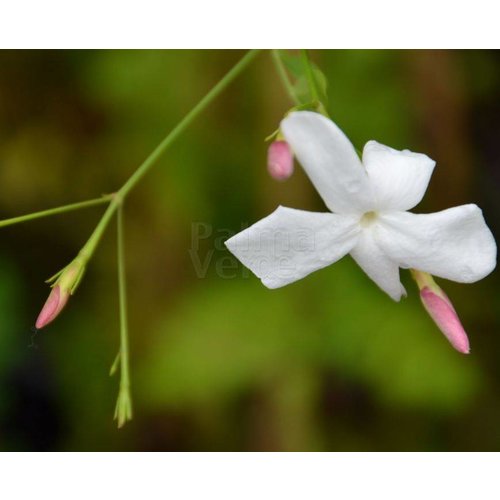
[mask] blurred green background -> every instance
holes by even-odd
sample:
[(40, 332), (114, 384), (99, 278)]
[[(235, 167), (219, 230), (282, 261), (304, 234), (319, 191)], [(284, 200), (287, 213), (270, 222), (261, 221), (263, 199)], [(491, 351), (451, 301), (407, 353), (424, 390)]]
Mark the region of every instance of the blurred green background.
[[(60, 318), (34, 338), (37, 348), (30, 347), (33, 323), (50, 290), (43, 281), (69, 262), (83, 245), (103, 211), (99, 207), (0, 229), (0, 450), (379, 450), (500, 450), (500, 311), (498, 271), (472, 286), (439, 281), (454, 303), (469, 334), (472, 348), (470, 357), (455, 352), (422, 309), (417, 290), (406, 271), (400, 273), (410, 297), (395, 304), (368, 279), (349, 257), (286, 288), (269, 291), (229, 255), (221, 241), (282, 205), (320, 211), (324, 205), (299, 167), (290, 181), (278, 184), (266, 175), (266, 138), (290, 106), (267, 52), (262, 54), (177, 142), (127, 200), (126, 229), (134, 420), (119, 432), (112, 418), (119, 380), (107, 376), (119, 343), (115, 227), (111, 225), (78, 291)], [(165, 135), (214, 83), (244, 54), (238, 51), (0, 51), (0, 219), (95, 197), (116, 190)], [(396, 148), (428, 153), (438, 164), (425, 199), (415, 211), (430, 212), (473, 201), (480, 205), (495, 236), (500, 232), (500, 53), (483, 51), (312, 51), (311, 56), (328, 77), (329, 113), (359, 148), (371, 138)], [(203, 277), (196, 268), (208, 266)]]

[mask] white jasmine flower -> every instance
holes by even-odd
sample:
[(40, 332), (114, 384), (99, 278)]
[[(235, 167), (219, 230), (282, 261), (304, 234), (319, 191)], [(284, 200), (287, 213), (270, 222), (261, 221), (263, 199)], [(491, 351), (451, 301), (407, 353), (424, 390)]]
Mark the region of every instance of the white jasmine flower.
[(332, 213), (315, 213), (280, 206), (270, 215), (226, 241), (228, 249), (269, 288), (277, 288), (298, 280), (319, 269), (330, 265), (349, 253), (370, 278), (393, 299), (398, 301), (405, 292), (399, 277), (399, 268), (411, 268), (454, 281), (468, 283), (482, 279), (494, 269), (496, 264), (496, 244), (479, 207), (473, 204), (464, 205), (430, 214), (414, 214), (407, 211), (421, 202), (436, 163), (425, 155), (406, 150), (398, 151), (373, 141), (365, 145), (361, 161), (349, 140), (334, 123), (320, 114), (304, 111), (291, 113), (281, 123), (281, 132), (329, 209)]

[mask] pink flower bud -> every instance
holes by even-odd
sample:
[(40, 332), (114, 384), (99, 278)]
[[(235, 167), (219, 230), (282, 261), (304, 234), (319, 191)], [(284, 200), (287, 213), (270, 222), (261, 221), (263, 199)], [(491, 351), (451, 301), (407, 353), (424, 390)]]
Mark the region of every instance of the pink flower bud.
[(290, 147), (288, 143), (281, 140), (277, 140), (270, 144), (268, 151), (267, 165), (268, 171), (272, 178), (281, 181), (287, 180), (292, 175), (294, 170), (293, 159), (293, 155)]
[(466, 333), (454, 308), (446, 295), (442, 291), (441, 296), (436, 294), (431, 289), (427, 288), (422, 289), (420, 294), (423, 305), (431, 317), (455, 349), (460, 352), (465, 354), (469, 354), (469, 341)]
[(85, 268), (85, 263), (78, 257), (48, 282), (56, 280), (51, 292), (38, 317), (35, 325), (37, 329), (43, 328), (55, 319), (60, 313), (67, 303), (71, 295), (75, 290), (79, 283), (83, 275)]
[(445, 293), (434, 281), (431, 275), (417, 271), (411, 271), (420, 289), (420, 294), (421, 300), (425, 308), (431, 317), (455, 349), (464, 354), (468, 354), (470, 350), (468, 337), (451, 302)]
[(69, 291), (62, 292), (60, 286), (56, 285), (52, 290), (39, 315), (35, 325), (37, 329), (41, 329), (51, 322), (57, 317), (68, 301), (70, 295)]

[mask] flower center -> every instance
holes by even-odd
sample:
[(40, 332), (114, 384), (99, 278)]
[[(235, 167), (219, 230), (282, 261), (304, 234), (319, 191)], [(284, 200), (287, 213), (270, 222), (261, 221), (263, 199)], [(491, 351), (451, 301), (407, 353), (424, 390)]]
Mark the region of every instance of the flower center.
[(377, 217), (377, 213), (373, 211), (369, 211), (369, 212), (364, 213), (360, 220), (360, 225), (365, 228), (370, 226), (371, 225), (376, 221)]

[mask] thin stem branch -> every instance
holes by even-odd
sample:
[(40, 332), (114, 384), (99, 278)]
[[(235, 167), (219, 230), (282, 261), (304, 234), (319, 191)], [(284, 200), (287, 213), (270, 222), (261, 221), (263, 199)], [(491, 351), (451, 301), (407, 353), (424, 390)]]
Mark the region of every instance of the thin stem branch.
[(36, 219), (44, 217), (81, 209), (104, 204), (110, 202), (114, 195), (106, 195), (99, 198), (81, 202), (75, 203), (33, 213), (22, 216), (7, 219), (0, 221), (0, 227), (3, 227)]
[(309, 57), (306, 49), (301, 49), (302, 60), (303, 62), (307, 77), (308, 83), (310, 89), (311, 95), (313, 101), (319, 101), (319, 96), (314, 75)]
[(122, 203), (118, 206), (117, 219), (117, 247), (118, 269), (119, 300), (120, 330), (120, 382), (119, 393), (115, 411), (115, 418), (118, 422), (118, 427), (122, 427), (127, 421), (132, 419), (132, 401), (130, 393), (129, 352), (128, 332), (127, 309), (126, 286), (125, 254), (124, 245), (123, 210)]
[(168, 148), (200, 114), (207, 108), (209, 104), (225, 90), (228, 86), (248, 65), (256, 56), (261, 51), (256, 49), (249, 51), (198, 103), (174, 128), (163, 140), (137, 169), (123, 185), (117, 193), (87, 242), (80, 252), (80, 255), (87, 260), (91, 257), (101, 238), (103, 233), (114, 213), (128, 194), (165, 152)]
[(87, 262), (92, 256), (108, 224), (112, 217), (116, 211), (120, 204), (120, 200), (116, 194), (107, 208), (103, 215), (98, 224), (84, 246), (82, 248), (79, 253), (79, 256), (83, 258)]
[(275, 67), (284, 87), (293, 103), (297, 105), (300, 104), (300, 100), (298, 98), (296, 94), (293, 86), (281, 57), (279, 50), (275, 49), (271, 51)]
[(121, 343), (121, 353), (122, 371), (123, 373), (122, 378), (127, 384), (129, 383), (128, 364), (128, 331), (127, 310), (126, 287), (125, 255), (124, 242), (123, 207), (120, 205), (117, 216), (117, 243), (118, 271), (119, 297), (120, 307)]
[(177, 125), (138, 168), (132, 175), (119, 191), (124, 198), (129, 192), (162, 155), (171, 144), (193, 121), (201, 112), (205, 110), (210, 103), (223, 92), (226, 88), (247, 66), (255, 57), (259, 52), (258, 48), (249, 51), (198, 103)]

